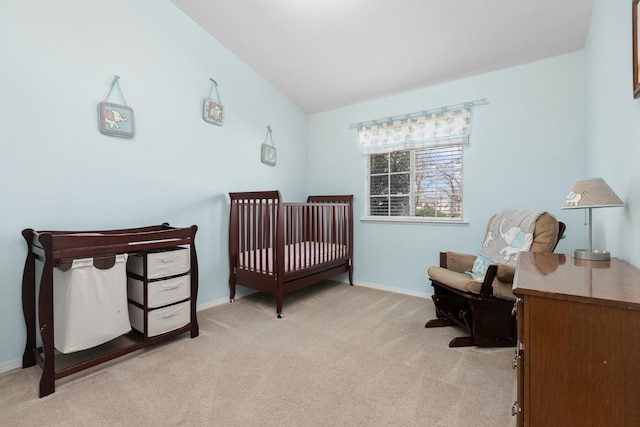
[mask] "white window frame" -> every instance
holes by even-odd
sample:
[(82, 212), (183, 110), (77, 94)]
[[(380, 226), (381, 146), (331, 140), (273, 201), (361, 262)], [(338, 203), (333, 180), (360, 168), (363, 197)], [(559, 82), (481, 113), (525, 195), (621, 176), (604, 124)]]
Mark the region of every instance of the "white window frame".
[[(410, 182), (411, 182), (409, 195), (410, 205), (410, 215), (406, 216), (394, 215), (370, 215), (370, 202), (371, 198), (370, 189), (371, 176), (370, 165), (370, 156), (378, 154), (367, 154), (364, 156), (365, 166), (365, 187), (364, 208), (365, 216), (360, 220), (371, 222), (389, 222), (412, 223), (460, 224), (466, 224), (464, 217), (464, 196), (463, 192), (464, 168), (464, 155), (463, 144), (437, 145), (425, 148), (420, 148), (400, 149), (394, 151), (410, 151)], [(424, 150), (429, 150), (450, 149), (452, 145), (460, 146), (460, 174), (461, 180), (460, 199), (460, 216), (455, 218), (447, 217), (435, 217), (415, 216), (416, 192), (415, 180), (416, 168), (416, 152)], [(392, 173), (390, 170), (386, 172), (390, 177)]]

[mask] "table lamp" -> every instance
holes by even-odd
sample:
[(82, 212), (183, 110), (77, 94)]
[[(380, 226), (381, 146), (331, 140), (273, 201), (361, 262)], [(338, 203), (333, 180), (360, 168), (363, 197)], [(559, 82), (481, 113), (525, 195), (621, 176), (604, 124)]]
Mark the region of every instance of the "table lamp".
[(610, 252), (603, 250), (593, 250), (592, 243), (592, 208), (615, 207), (623, 207), (624, 203), (621, 200), (602, 178), (589, 178), (591, 179), (576, 180), (571, 189), (561, 209), (588, 209), (589, 241), (589, 249), (576, 249), (572, 252), (574, 258), (589, 260), (610, 260)]

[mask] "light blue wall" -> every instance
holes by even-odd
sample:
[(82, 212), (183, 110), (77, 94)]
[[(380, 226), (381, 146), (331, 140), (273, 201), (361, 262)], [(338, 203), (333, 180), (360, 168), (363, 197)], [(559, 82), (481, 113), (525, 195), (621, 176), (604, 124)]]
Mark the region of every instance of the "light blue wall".
[(596, 0), (585, 51), (586, 63), (586, 176), (602, 176), (626, 204), (626, 208), (599, 209), (594, 211), (594, 246), (599, 243), (614, 254), (640, 268), (640, 187), (640, 99), (633, 100), (631, 0)]
[[(227, 191), (279, 188), (287, 200), (302, 200), (307, 193), (354, 193), (357, 219), (363, 214), (363, 164), (351, 123), (486, 97), (490, 104), (474, 108), (472, 142), (465, 150), (465, 226), (382, 224), (356, 222), (355, 281), (423, 296), (429, 292), (425, 269), (436, 262), (439, 249), (477, 252), (487, 217), (501, 208), (546, 209), (568, 225), (567, 238), (560, 243), (558, 252), (568, 252), (587, 243), (582, 213), (558, 209), (574, 179), (584, 176), (603, 176), (627, 203), (627, 208), (595, 211), (594, 238), (618, 256), (640, 266), (639, 177), (640, 126), (637, 119), (640, 102), (631, 96), (631, 21), (629, 0), (596, 0), (586, 49), (584, 51), (306, 117), (304, 113), (167, 1), (142, 0), (109, 2), (44, 1), (4, 2), (0, 16), (0, 122), (3, 132), (0, 144), (0, 220), (0, 267), (3, 277), (0, 296), (0, 372), (16, 364), (25, 342), (19, 285), (26, 248), (19, 233), (24, 227), (84, 229), (138, 226), (167, 221), (176, 225), (199, 224), (198, 245), (201, 278), (199, 304), (227, 298)], [(127, 102), (135, 109), (137, 134), (131, 141), (102, 136), (97, 129), (96, 104), (104, 98), (113, 74), (119, 74)], [(210, 125), (200, 119), (200, 102), (209, 90), (209, 76), (217, 78), (227, 114), (223, 128)], [(259, 149), (269, 123), (279, 152), (276, 169), (259, 163)]]
[(568, 224), (567, 238), (559, 244), (557, 251), (566, 252), (580, 244), (576, 231), (581, 225), (581, 219), (559, 209), (575, 177), (582, 176), (584, 169), (584, 52), (570, 54), (449, 83), (309, 116), (309, 185), (311, 193), (349, 192), (354, 194), (356, 218), (362, 217), (364, 210), (364, 162), (358, 146), (356, 131), (349, 129), (349, 124), (483, 98), (490, 103), (473, 108), (471, 144), (464, 149), (464, 216), (469, 225), (397, 224), (355, 222), (354, 276), (356, 282), (416, 294), (430, 293), (426, 272), (428, 266), (437, 265), (439, 250), (454, 250), (471, 253), (479, 251), (488, 218), (497, 211), (510, 208), (546, 210)]
[[(287, 200), (304, 200), (306, 188), (306, 114), (194, 23), (170, 2), (153, 0), (57, 1), (1, 2), (0, 25), (0, 121), (3, 130), (0, 139), (0, 270), (3, 274), (0, 289), (0, 367), (21, 357), (25, 335), (21, 304), (20, 284), (26, 248), (20, 233), (22, 229), (106, 229), (158, 224), (166, 221), (177, 226), (198, 225), (197, 244), (200, 272), (199, 305), (228, 297), (227, 235), (228, 213), (226, 192), (278, 188)], [(135, 111), (136, 135), (130, 140), (108, 137), (97, 132), (97, 104), (104, 99), (114, 73), (121, 76), (120, 82), (127, 102)], [(216, 127), (201, 120), (201, 102), (210, 90), (209, 76), (216, 78), (226, 110), (225, 126)], [(279, 155), (275, 169), (260, 163), (260, 149), (269, 123)], [(121, 102), (118, 95), (111, 100)]]

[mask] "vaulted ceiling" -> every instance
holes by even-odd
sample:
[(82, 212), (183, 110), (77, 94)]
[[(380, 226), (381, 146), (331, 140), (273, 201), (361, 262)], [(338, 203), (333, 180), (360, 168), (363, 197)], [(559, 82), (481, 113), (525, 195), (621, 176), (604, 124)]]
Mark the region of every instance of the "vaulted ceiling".
[(594, 0), (242, 0), (170, 0), (183, 12), (307, 113), (312, 114), (389, 95), (434, 85), (579, 50), (584, 47)]

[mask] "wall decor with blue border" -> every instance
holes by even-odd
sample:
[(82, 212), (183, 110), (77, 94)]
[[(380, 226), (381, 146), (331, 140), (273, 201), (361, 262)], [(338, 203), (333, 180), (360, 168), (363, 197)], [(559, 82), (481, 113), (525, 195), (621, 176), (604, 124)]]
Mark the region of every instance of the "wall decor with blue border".
[[(210, 77), (211, 85), (208, 97), (205, 98), (203, 104), (203, 119), (207, 122), (219, 126), (223, 126), (224, 116), (224, 107), (221, 102), (218, 90), (218, 85), (216, 81)], [(214, 88), (216, 93), (216, 97), (214, 100), (211, 96)]]
[[(129, 138), (133, 137), (135, 133), (134, 118), (134, 113), (132, 108), (126, 105), (126, 101), (119, 84), (119, 76), (116, 75), (112, 80), (109, 91), (104, 101), (99, 103), (98, 108), (98, 119), (100, 132), (108, 136), (124, 138)], [(115, 85), (117, 85), (123, 100), (124, 105), (107, 102), (111, 95)]]

